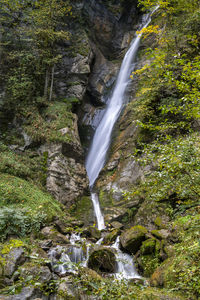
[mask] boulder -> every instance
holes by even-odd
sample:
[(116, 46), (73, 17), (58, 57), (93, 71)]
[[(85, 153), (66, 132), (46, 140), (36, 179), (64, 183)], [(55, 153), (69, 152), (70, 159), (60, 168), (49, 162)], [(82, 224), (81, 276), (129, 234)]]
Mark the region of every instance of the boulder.
[(54, 227), (48, 226), (50, 227), (44, 227), (41, 231), (41, 233), (45, 239), (46, 238), (49, 242), (49, 240), (52, 240), (54, 244), (68, 244), (70, 243), (67, 237), (66, 237), (62, 234), (57, 231)]
[(43, 300), (47, 300), (48, 298), (48, 296), (42, 295), (42, 292), (38, 289), (36, 289), (32, 287), (24, 287), (19, 294), (13, 295), (8, 296), (0, 295), (0, 299), (3, 300), (25, 300), (36, 299), (38, 298)]
[(142, 243), (146, 238), (146, 235), (148, 232), (146, 228), (142, 226), (138, 225), (129, 229), (122, 233), (121, 237), (120, 235), (120, 240), (123, 248), (129, 252), (133, 254), (137, 254), (135, 253), (139, 250)]
[(63, 277), (61, 282), (58, 287), (57, 292), (56, 300), (60, 300), (67, 299), (71, 300), (76, 299), (76, 294), (74, 290), (74, 288), (71, 281), (69, 277)]
[(90, 254), (88, 262), (88, 267), (96, 271), (113, 273), (114, 271), (115, 273), (116, 264), (116, 260), (114, 252), (111, 249), (103, 247), (98, 248), (100, 249), (95, 250)]
[(83, 233), (84, 235), (90, 238), (90, 237), (96, 239), (94, 240), (99, 240), (101, 237), (101, 231), (100, 231), (95, 227), (91, 226), (87, 228), (83, 231)]
[(24, 250), (22, 247), (19, 247), (11, 249), (11, 251), (6, 255), (3, 257), (6, 259), (6, 263), (4, 267), (4, 276), (11, 277), (16, 270), (17, 270), (18, 266), (24, 263), (25, 261), (25, 255)]
[(116, 229), (122, 229), (124, 225), (121, 223), (117, 221), (113, 221), (112, 223), (111, 221), (111, 226)]
[(20, 276), (25, 279), (30, 276), (31, 278), (36, 280), (37, 281), (41, 283), (48, 283), (52, 278), (52, 274), (48, 267), (46, 266), (41, 266), (33, 265), (33, 264), (28, 262), (23, 265), (20, 270)]
[(170, 235), (170, 232), (169, 231), (165, 229), (160, 229), (162, 230), (152, 230), (151, 233), (153, 235), (157, 238), (161, 240), (163, 239), (167, 239)]
[(142, 241), (142, 245), (140, 249), (140, 252), (145, 255), (146, 254), (153, 254), (155, 250), (156, 244), (156, 239), (152, 238), (153, 239), (148, 239), (143, 242)]
[(107, 234), (104, 238), (104, 243), (106, 244), (110, 244), (114, 242), (119, 234), (120, 234), (120, 230), (116, 228), (116, 229), (113, 230)]

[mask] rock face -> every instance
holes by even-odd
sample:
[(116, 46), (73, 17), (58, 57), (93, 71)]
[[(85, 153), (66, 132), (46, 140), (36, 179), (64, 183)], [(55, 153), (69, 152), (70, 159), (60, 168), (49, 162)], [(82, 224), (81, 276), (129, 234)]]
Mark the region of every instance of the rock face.
[(84, 157), (82, 148), (80, 143), (77, 126), (77, 118), (74, 114), (74, 120), (73, 124), (70, 129), (68, 128), (62, 128), (63, 135), (72, 129), (71, 136), (74, 138), (68, 142), (47, 144), (39, 148), (40, 153), (48, 152), (48, 162), (47, 189), (55, 198), (68, 207), (74, 203), (75, 199), (79, 196), (83, 195), (88, 189), (88, 181), (84, 164)]
[(73, 30), (70, 30), (72, 38), (70, 40), (67, 45), (63, 44), (59, 46), (59, 50), (62, 56), (62, 58), (56, 66), (55, 77), (55, 92), (58, 97), (76, 98), (82, 100), (85, 93), (88, 82), (88, 78), (91, 71), (90, 67), (93, 57), (93, 53), (87, 36), (85, 31), (79, 27), (75, 25)]
[[(98, 46), (104, 55), (110, 58), (112, 58), (119, 54), (128, 44), (130, 37), (128, 34), (128, 27), (132, 24), (137, 22), (137, 2), (133, 3), (129, 3), (129, 10), (127, 9), (118, 1), (116, 7), (111, 7), (109, 2), (92, 0), (84, 1), (83, 13), (88, 25), (91, 29), (90, 35), (93, 40)], [(134, 11), (135, 20), (129, 18)], [(124, 33), (127, 31), (127, 34)]]
[(145, 227), (141, 226), (135, 226), (123, 232), (121, 236), (120, 237), (120, 241), (124, 249), (125, 249), (131, 253), (134, 254), (137, 252), (142, 244), (142, 243), (146, 238), (147, 230)]

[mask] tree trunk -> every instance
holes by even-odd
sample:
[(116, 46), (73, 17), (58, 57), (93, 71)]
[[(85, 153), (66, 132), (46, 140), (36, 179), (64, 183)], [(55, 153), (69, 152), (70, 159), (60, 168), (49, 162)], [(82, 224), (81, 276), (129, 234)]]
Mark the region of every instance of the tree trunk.
[(54, 78), (55, 64), (54, 64), (52, 68), (51, 75), (51, 84), (50, 88), (49, 101), (53, 100), (52, 99), (53, 87), (54, 82)]
[(47, 67), (45, 79), (44, 94), (44, 98), (47, 99), (48, 91), (49, 76), (49, 70)]

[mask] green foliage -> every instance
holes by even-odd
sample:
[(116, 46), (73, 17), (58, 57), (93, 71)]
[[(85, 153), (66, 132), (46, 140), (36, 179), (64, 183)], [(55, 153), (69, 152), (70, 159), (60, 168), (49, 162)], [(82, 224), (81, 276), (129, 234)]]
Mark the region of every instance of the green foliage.
[(8, 207), (3, 207), (5, 208), (0, 208), (0, 238), (1, 242), (5, 240), (8, 236), (13, 235), (20, 236), (18, 237), (23, 237), (28, 234), (32, 232), (38, 232), (43, 224), (45, 223), (47, 216), (45, 213), (39, 213), (41, 212), (31, 214), (28, 210), (24, 209)]
[(199, 299), (200, 293), (200, 275), (199, 270), (200, 250), (200, 246), (199, 242), (200, 236), (199, 232), (200, 226), (200, 217), (198, 213), (196, 216), (188, 215), (184, 217), (179, 218), (173, 223), (173, 227), (175, 228), (179, 235), (180, 242), (175, 245), (174, 248), (175, 253), (168, 267), (165, 271), (165, 277), (166, 283), (165, 285), (173, 291), (182, 291), (186, 296), (187, 294), (187, 299)]
[[(41, 187), (45, 185), (46, 183), (46, 174), (47, 158), (44, 153), (44, 157), (38, 155), (35, 153), (30, 151), (26, 151), (26, 155), (21, 155), (15, 152), (10, 149), (5, 145), (2, 143), (0, 143), (0, 162), (1, 160), (0, 168), (0, 172), (8, 174), (22, 178), (30, 181), (34, 181), (34, 183)], [(9, 142), (9, 136), (7, 136), (7, 142)]]
[(13, 234), (24, 236), (32, 231), (39, 231), (41, 225), (45, 223), (50, 221), (54, 216), (62, 216), (63, 214), (61, 204), (54, 200), (50, 195), (46, 194), (40, 190), (32, 184), (26, 181), (10, 175), (1, 174), (0, 181), (0, 235), (2, 240), (5, 239), (8, 235)]
[[(68, 142), (74, 139), (73, 133), (73, 129), (74, 119), (73, 115), (70, 111), (71, 107), (71, 101), (70, 99), (64, 102), (55, 102), (49, 103), (47, 107), (46, 107), (41, 114), (35, 107), (29, 108), (30, 110), (26, 112), (27, 118), (24, 127), (28, 135), (30, 135), (33, 140), (37, 142), (64, 142), (64, 141)], [(68, 131), (63, 134), (60, 129), (68, 127)]]
[[(193, 205), (197, 205), (199, 202), (200, 189), (199, 188), (200, 184), (199, 177), (200, 166), (199, 159), (200, 159), (199, 146), (200, 138), (198, 134), (194, 134), (187, 137), (180, 137), (175, 140), (171, 140), (167, 143), (163, 144), (156, 142), (147, 146), (143, 150), (145, 154), (140, 158), (138, 160), (141, 164), (145, 166), (154, 164), (151, 171), (144, 172), (145, 178), (139, 187), (139, 190), (145, 192), (148, 198), (159, 201), (170, 199), (174, 208), (176, 206), (180, 208), (184, 206), (187, 208)], [(132, 194), (138, 194), (139, 192), (136, 186)]]
[(51, 91), (49, 90), (53, 84), (52, 78), (50, 83), (50, 72), (51, 74), (51, 79), (54, 75), (54, 65), (58, 62), (61, 57), (55, 45), (55, 43), (61, 40), (69, 39), (69, 32), (61, 29), (63, 23), (63, 19), (71, 14), (71, 7), (68, 1), (46, 0), (31, 1), (9, 0), (1, 0), (0, 16), (2, 39), (1, 47), (2, 57), (2, 66), (4, 71), (1, 79), (6, 83), (6, 100), (5, 107), (10, 110), (20, 111), (23, 106), (28, 103), (37, 102), (39, 96), (47, 98)]

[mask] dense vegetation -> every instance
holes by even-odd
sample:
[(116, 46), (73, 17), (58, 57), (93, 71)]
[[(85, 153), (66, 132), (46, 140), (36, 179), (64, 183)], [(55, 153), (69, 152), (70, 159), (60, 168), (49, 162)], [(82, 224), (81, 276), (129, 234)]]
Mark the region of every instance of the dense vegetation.
[(143, 181), (137, 186), (133, 187), (132, 192), (128, 193), (125, 197), (133, 197), (137, 195), (144, 198), (148, 201), (169, 202), (172, 208), (170, 213), (173, 226), (178, 226), (180, 241), (174, 249), (175, 253), (172, 260), (162, 264), (167, 279), (165, 285), (175, 290), (182, 290), (192, 299), (200, 295), (199, 276), (198, 272), (199, 264), (199, 208), (200, 200), (199, 179), (200, 157), (199, 146), (200, 138), (199, 134), (200, 98), (200, 58), (199, 54), (200, 44), (200, 7), (198, 1), (139, 1), (145, 10), (159, 4), (159, 13), (155, 13), (154, 21), (148, 28), (143, 30), (143, 40), (146, 45), (153, 43), (153, 47), (145, 49), (141, 55), (147, 63), (140, 69), (134, 72), (133, 76), (138, 75), (139, 83), (135, 101), (130, 104), (133, 114), (133, 118), (138, 120), (140, 131), (136, 147), (133, 154), (136, 159), (143, 166), (151, 166), (151, 170), (145, 171)]
[[(155, 231), (141, 248), (144, 275), (151, 278), (151, 288), (140, 284), (114, 281), (79, 267), (78, 276), (72, 276), (71, 280), (81, 294), (95, 295), (96, 299), (169, 299), (176, 299), (176, 293), (181, 295), (179, 299), (198, 299), (200, 294), (200, 275), (199, 271), (200, 251), (199, 237), (200, 219), (200, 181), (199, 177), (200, 165), (200, 137), (199, 133), (200, 99), (200, 8), (199, 0), (139, 0), (139, 6), (145, 13), (159, 4), (159, 8), (155, 13), (151, 24), (143, 32), (143, 47), (139, 54), (143, 66), (132, 74), (138, 81), (137, 93), (128, 108), (131, 112), (130, 121), (137, 120), (139, 130), (136, 143), (130, 155), (145, 169), (143, 179), (124, 193), (124, 199), (145, 199), (146, 203), (156, 203), (154, 208), (163, 203), (168, 203), (167, 213), (170, 218), (170, 222), (163, 224), (159, 218), (155, 222), (158, 228), (169, 230), (175, 240), (170, 245)], [(1, 0), (0, 15), (0, 34), (1, 38), (0, 51), (1, 61), (0, 84), (6, 96), (0, 104), (0, 117), (2, 124), (0, 131), (0, 284), (5, 293), (16, 294), (25, 286), (38, 287), (48, 295), (57, 291), (62, 279), (52, 280), (49, 286), (42, 285), (37, 276), (22, 276), (23, 272), (20, 270), (16, 281), (8, 287), (1, 283), (1, 268), (5, 263), (3, 255), (7, 254), (14, 248), (23, 247), (31, 267), (38, 266), (42, 268), (50, 263), (48, 259), (29, 255), (34, 251), (40, 251), (38, 246), (41, 228), (57, 219), (63, 220), (67, 214), (64, 207), (46, 192), (47, 165), (48, 153), (38, 154), (37, 148), (43, 143), (58, 142), (70, 142), (73, 138), (73, 129), (63, 136), (59, 130), (65, 127), (72, 128), (74, 119), (72, 112), (73, 104), (78, 99), (72, 98), (60, 98), (54, 93), (55, 67), (62, 58), (58, 44), (77, 37), (70, 37), (68, 26), (74, 18), (70, 1), (44, 0), (31, 1), (11, 0)], [(78, 218), (92, 207), (86, 196), (85, 201), (77, 202), (77, 214)], [(32, 146), (25, 151), (24, 132), (31, 138)], [(134, 207), (129, 216), (124, 217), (124, 223), (129, 226), (136, 209)], [(117, 1), (113, 0), (106, 3), (117, 15)], [(80, 45), (76, 46), (83, 55), (87, 49)], [(123, 8), (133, 2), (122, 0)], [(153, 253), (144, 253), (153, 244)], [(24, 240), (7, 240), (13, 236)], [(72, 57), (77, 49), (70, 48)], [(65, 226), (74, 226), (66, 220)]]

